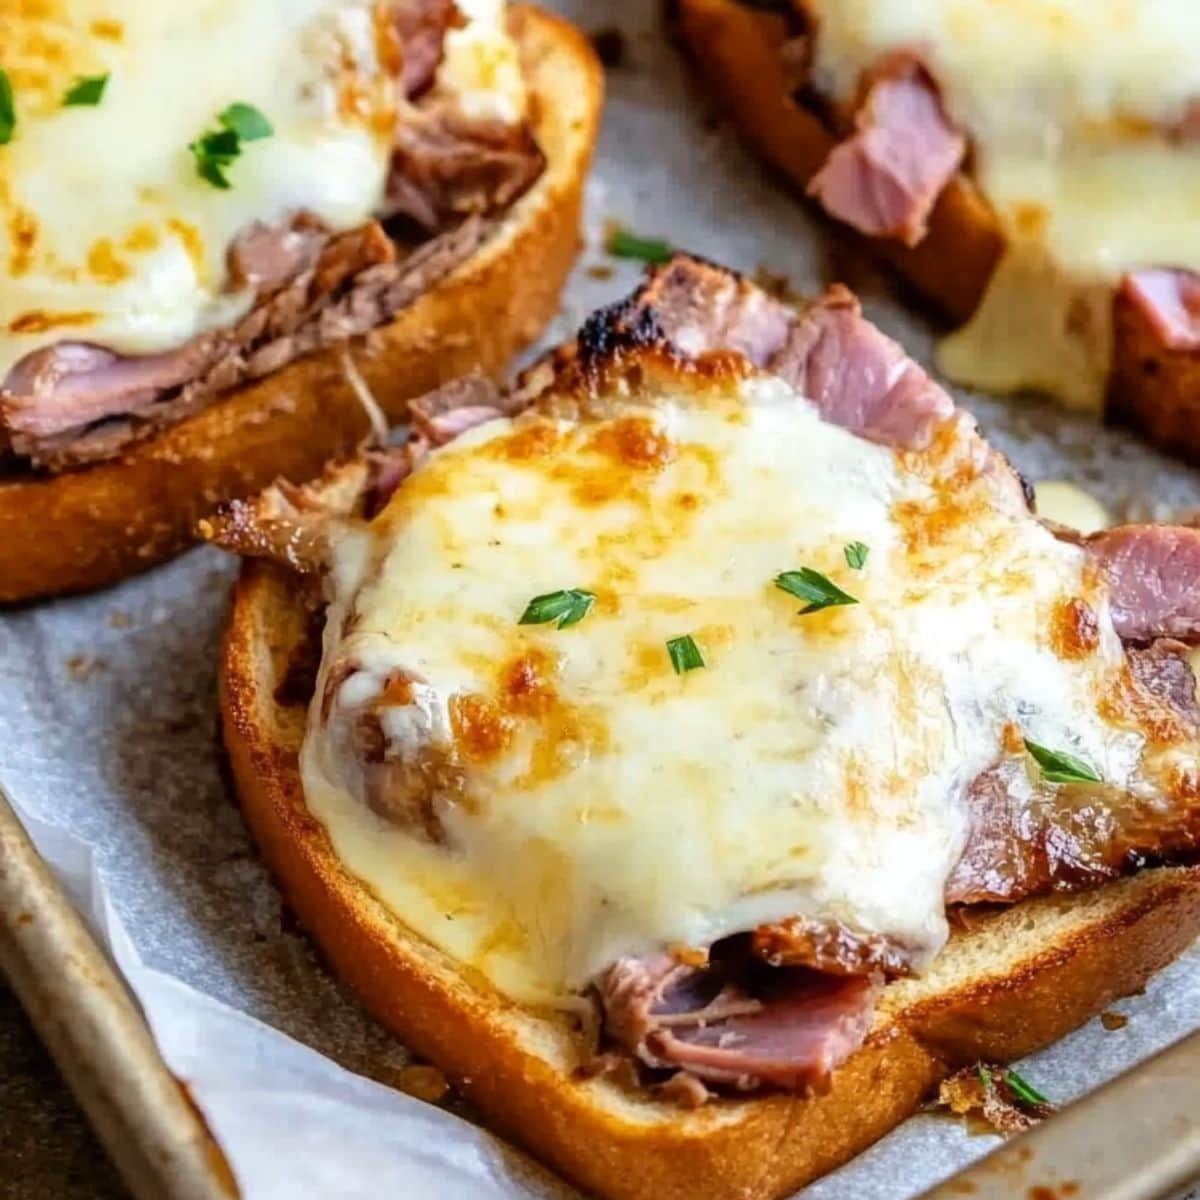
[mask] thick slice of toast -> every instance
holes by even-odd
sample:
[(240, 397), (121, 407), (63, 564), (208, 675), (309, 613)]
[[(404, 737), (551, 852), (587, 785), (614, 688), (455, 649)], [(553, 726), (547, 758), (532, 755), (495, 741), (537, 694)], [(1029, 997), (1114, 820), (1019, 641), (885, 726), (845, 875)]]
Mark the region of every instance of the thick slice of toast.
[(305, 724), (305, 706), (275, 698), (292, 650), (305, 637), (308, 615), (295, 577), (272, 566), (251, 562), (241, 571), (222, 655), (220, 685), (224, 739), (241, 804), (257, 842), (299, 918), (370, 1011), (419, 1053), (436, 1062), (500, 1132), (523, 1144), (592, 1193), (617, 1200), (751, 1200), (781, 1196), (850, 1158), (912, 1113), (939, 1079), (976, 1059), (1003, 1060), (1024, 1055), (1064, 1035), (1120, 996), (1134, 991), (1200, 933), (1200, 869), (1155, 869), (1079, 896), (1030, 901), (982, 920), (972, 932), (957, 932), (925, 977), (888, 986), (869, 1040), (834, 1073), (829, 1094), (810, 1098), (785, 1095), (715, 1100), (698, 1110), (685, 1110), (607, 1079), (581, 1079), (574, 1073), (591, 1052), (591, 1042), (560, 1018), (516, 1006), (413, 932), (344, 869), (303, 797), (297, 759)]
[[(198, 414), (134, 447), (115, 460), (54, 475), (0, 475), (0, 603), (102, 586), (165, 559), (191, 543), (196, 520), (225, 500), (255, 492), (280, 475), (301, 480), (316, 474), (328, 458), (349, 451), (370, 429), (367, 415), (346, 375), (339, 350), (328, 350), (298, 360), (270, 376), (235, 390)], [(529, 7), (515, 6), (511, 15), (530, 87), (532, 128), (548, 162), (543, 175), (472, 258), (351, 351), (356, 366), (385, 413), (400, 419), (406, 401), (476, 367), (498, 375), (514, 354), (534, 340), (557, 308), (559, 292), (577, 251), (582, 190), (597, 133), (603, 90), (602, 70), (586, 38), (565, 21)]]
[[(803, 189), (822, 164), (836, 141), (828, 128), (794, 93), (780, 49), (788, 34), (785, 18), (734, 0), (674, 0), (675, 24), (706, 88), (728, 111), (745, 137), (774, 168)], [(955, 324), (965, 321), (975, 310), (1004, 248), (1005, 237), (992, 209), (965, 173), (960, 172), (942, 192), (929, 219), (927, 235), (912, 248), (895, 239), (859, 239), (893, 266), (905, 280)], [(1107, 415), (1133, 425), (1162, 447), (1192, 461), (1200, 461), (1200, 352), (1164, 349), (1143, 316), (1123, 295), (1114, 297), (1114, 348), (1107, 407)]]

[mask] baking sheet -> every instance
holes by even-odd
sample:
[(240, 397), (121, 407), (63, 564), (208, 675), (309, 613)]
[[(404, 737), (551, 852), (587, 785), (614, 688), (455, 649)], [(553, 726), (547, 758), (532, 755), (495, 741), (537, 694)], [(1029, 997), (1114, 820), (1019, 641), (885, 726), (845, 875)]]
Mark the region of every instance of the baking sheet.
[[(573, 1192), (463, 1119), (385, 1087), (408, 1083), (406, 1052), (357, 1008), (288, 919), (225, 790), (217, 751), (214, 664), (234, 563), (202, 548), (165, 567), (102, 594), (0, 614), (0, 781), (24, 811), (35, 839), (97, 921), (144, 1007), (169, 1066), (188, 1086), (221, 1141), (247, 1198), (399, 1195), (561, 1197)], [(588, 243), (549, 341), (570, 333), (592, 307), (620, 297), (637, 282), (638, 264), (613, 262), (599, 248), (603, 223), (612, 219), (753, 273), (765, 267), (805, 293), (838, 276), (860, 290), (870, 317), (926, 357), (932, 329), (890, 298), (881, 278), (830, 245), (827, 233), (791, 195), (775, 186), (720, 125), (656, 27), (656, 5), (630, 0), (600, 5), (563, 0), (550, 4), (591, 29), (601, 24), (624, 32), (627, 64), (609, 73), (610, 97), (597, 167), (588, 195)], [(1123, 436), (1076, 419), (1049, 419), (1036, 406), (968, 398), (986, 430), (1030, 478), (1080, 481), (1121, 515), (1165, 515), (1200, 505), (1200, 477)], [(1150, 983), (1145, 995), (1118, 1004), (1129, 1024), (1110, 1032), (1095, 1021), (1022, 1069), (1043, 1092), (1067, 1100), (1200, 1025), (1200, 955), (1194, 950)], [(913, 1119), (854, 1162), (805, 1191), (806, 1198), (882, 1200), (913, 1194), (996, 1144), (990, 1136), (970, 1136), (958, 1120), (926, 1114)]]

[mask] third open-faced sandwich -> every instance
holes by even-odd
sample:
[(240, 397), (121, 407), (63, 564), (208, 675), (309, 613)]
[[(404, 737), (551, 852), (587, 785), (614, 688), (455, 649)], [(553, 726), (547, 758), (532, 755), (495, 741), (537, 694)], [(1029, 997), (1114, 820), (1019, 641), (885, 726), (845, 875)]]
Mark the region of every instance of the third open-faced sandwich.
[(1200, 458), (1200, 124), (1200, 27), (1190, 0), (1095, 3), (1090, 0), (923, 0), (678, 0), (679, 28), (709, 87), (731, 108), (742, 128), (771, 162), (806, 189), (825, 212), (863, 234), (960, 327), (940, 345), (939, 366), (952, 379), (995, 391), (1044, 391), (1073, 406), (1129, 419), (1171, 450)]

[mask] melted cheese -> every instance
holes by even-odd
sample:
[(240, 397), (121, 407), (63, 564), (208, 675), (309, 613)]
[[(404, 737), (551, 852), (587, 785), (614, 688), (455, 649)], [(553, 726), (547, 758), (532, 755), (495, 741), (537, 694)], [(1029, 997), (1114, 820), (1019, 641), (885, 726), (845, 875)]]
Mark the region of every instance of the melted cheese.
[[(410, 926), (519, 1000), (561, 1003), (617, 957), (680, 943), (694, 946), (792, 914), (835, 917), (860, 930), (889, 934), (931, 957), (946, 938), (943, 884), (964, 843), (964, 787), (998, 756), (1006, 728), (1087, 759), (1113, 781), (1127, 780), (1138, 764), (1142, 736), (1111, 729), (1096, 712), (1104, 678), (1124, 661), (1101, 597), (1093, 596), (1079, 548), (1054, 540), (996, 474), (939, 486), (921, 464), (827, 424), (783, 381), (757, 377), (579, 425), (534, 415), (488, 423), (434, 454), (371, 525), (338, 544), (319, 695), (352, 664), (327, 723), (315, 701), (301, 759), (305, 796), (345, 865)], [(384, 711), (383, 728), (395, 753), (411, 756), (436, 746), (463, 768), (462, 796), (439, 809), (448, 843), (438, 846), (376, 815), (355, 795), (355, 769), (334, 733), (339, 712), (376, 694), (395, 671), (415, 678), (408, 700)], [(1058, 659), (1047, 634), (1059, 605), (1087, 597), (1100, 617), (1099, 648), (1069, 662)], [(777, 573), (806, 566), (823, 572), (860, 602), (800, 616), (801, 603), (772, 584)], [(593, 611), (568, 629), (517, 624), (531, 597), (568, 587), (593, 591)], [(698, 643), (707, 667), (676, 675), (665, 642), (687, 633)], [(870, 547), (864, 570), (850, 569), (842, 548), (853, 540)]]
[[(0, 149), (0, 377), (25, 354), (65, 338), (92, 342), (130, 355), (172, 350), (199, 332), (228, 324), (249, 309), (253, 295), (229, 288), (225, 258), (236, 235), (255, 222), (277, 223), (304, 209), (336, 229), (354, 228), (379, 209), (383, 197), (395, 117), (395, 68), (373, 0), (54, 0), (32, 5), (0, 0), (0, 60), (13, 82), (18, 121), (14, 140)], [(435, 84), (447, 96), (466, 86), (468, 109), (520, 120), (524, 99), (513, 47), (504, 30), (502, 3), (463, 4), (469, 22), (447, 40), (449, 75)], [(219, 190), (199, 177), (188, 145), (216, 125), (217, 114), (238, 100), (256, 106), (275, 128), (273, 136), (247, 144), (228, 171), (231, 189)], [(94, 107), (63, 107), (62, 96), (77, 76), (110, 74), (101, 102)]]
[(1041, 481), (1035, 487), (1038, 514), (1043, 518), (1087, 534), (1107, 528), (1112, 524), (1111, 516), (1103, 504), (1092, 495), (1078, 486), (1066, 481)]
[(526, 96), (516, 43), (507, 36), (504, 0), (456, 0), (464, 24), (447, 32), (443, 56), (435, 86), (440, 93), (451, 94), (466, 115), (474, 119), (493, 119), (509, 124), (519, 122), (525, 116)]
[(942, 344), (938, 365), (960, 382), (997, 390), (1033, 389), (1051, 392), (1073, 406), (1099, 409), (1111, 360), (1111, 297), (1122, 275), (1147, 265), (1200, 269), (1200, 145), (1171, 137), (1200, 95), (1200, 11), (1191, 0), (987, 0), (807, 0), (818, 19), (816, 79), (833, 97), (852, 99), (861, 73), (897, 47), (916, 48), (930, 67), (952, 120), (972, 137), (975, 179), (995, 210), (1009, 244), (975, 317)]

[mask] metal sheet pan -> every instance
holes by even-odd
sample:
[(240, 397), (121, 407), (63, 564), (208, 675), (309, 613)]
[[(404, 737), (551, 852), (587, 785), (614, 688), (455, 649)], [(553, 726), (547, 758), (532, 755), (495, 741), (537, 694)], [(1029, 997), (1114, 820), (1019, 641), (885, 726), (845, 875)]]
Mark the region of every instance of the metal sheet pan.
[(223, 1155), (185, 1091), (166, 1068), (134, 999), (31, 843), (4, 793), (0, 788), (0, 966), (131, 1192), (140, 1200), (230, 1200), (239, 1194)]
[(1008, 1143), (925, 1194), (918, 1200), (1008, 1200), (1013, 1196), (1033, 1200), (1154, 1200), (1172, 1195), (1200, 1173), (1200, 1031), (1180, 1041), (1067, 1108), (1039, 1126)]

